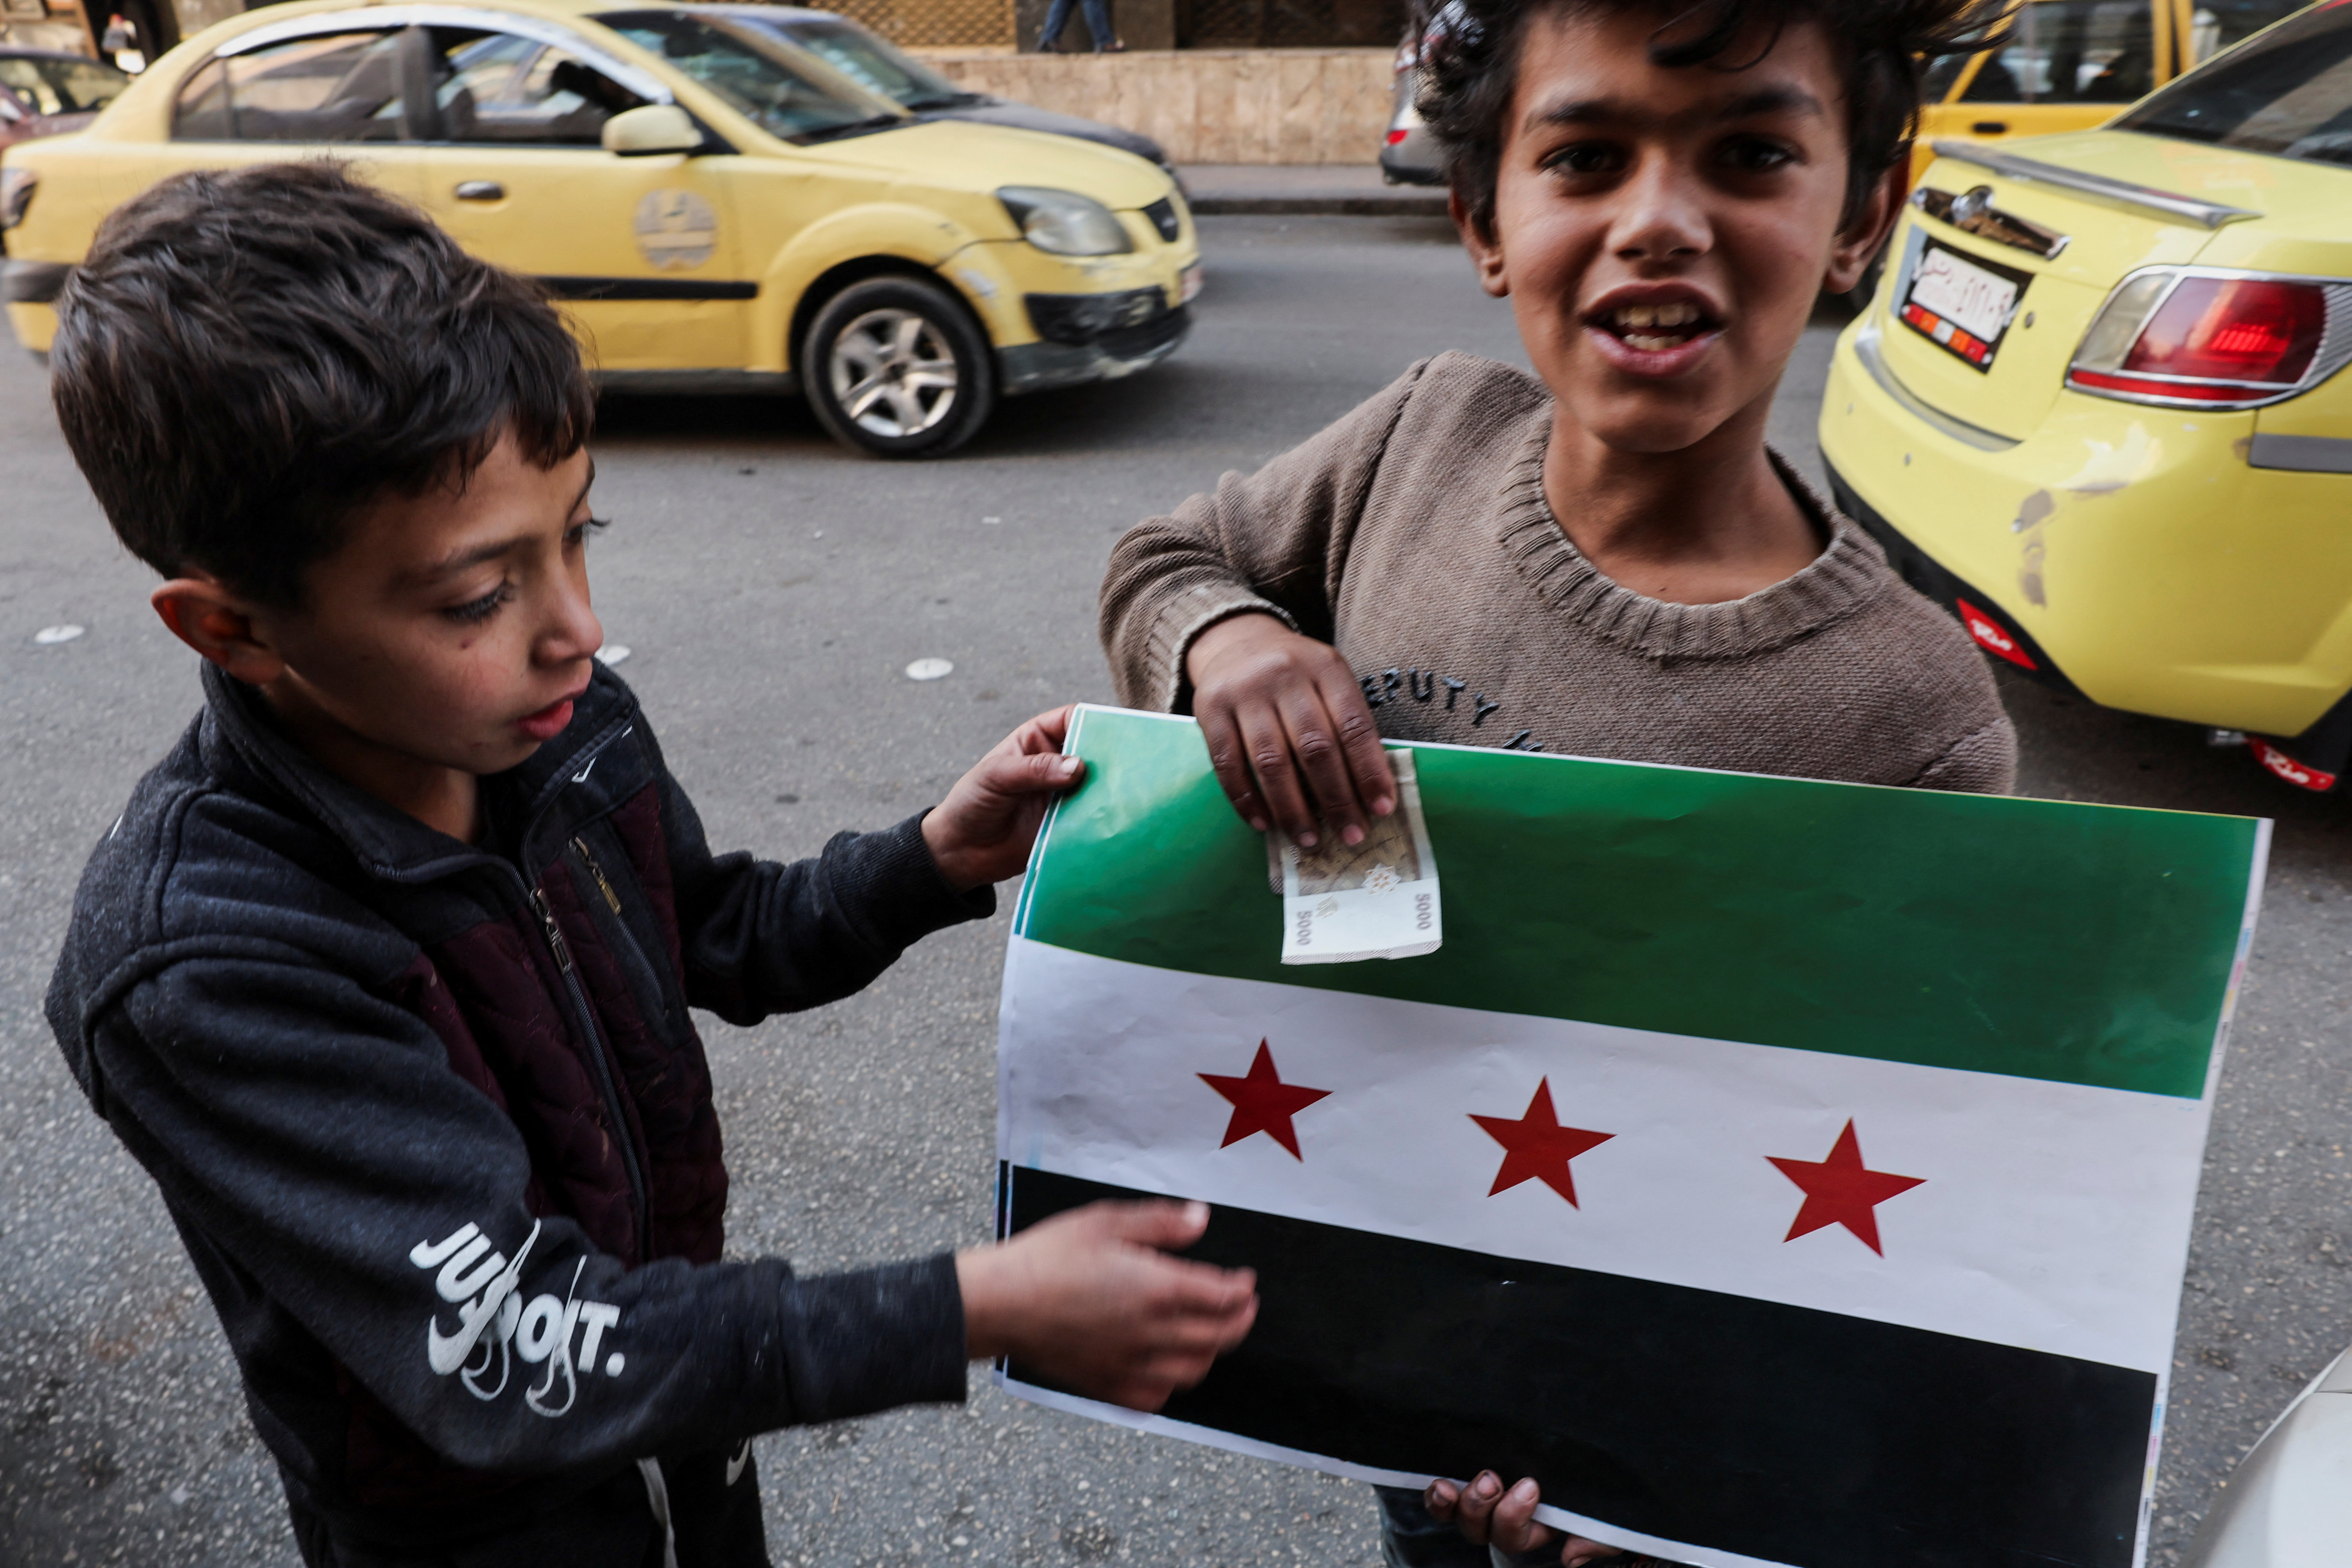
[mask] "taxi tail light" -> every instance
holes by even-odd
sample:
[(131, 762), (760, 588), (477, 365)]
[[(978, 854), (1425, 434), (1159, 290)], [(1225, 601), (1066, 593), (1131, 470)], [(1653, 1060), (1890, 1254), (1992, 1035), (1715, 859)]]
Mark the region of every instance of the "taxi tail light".
[(2352, 356), (2352, 285), (2159, 268), (2136, 275), (2115, 290), (2095, 320), (2067, 372), (2067, 384), (2075, 390), (2130, 401), (2218, 407), (2249, 407), (2294, 395), (2332, 374)]

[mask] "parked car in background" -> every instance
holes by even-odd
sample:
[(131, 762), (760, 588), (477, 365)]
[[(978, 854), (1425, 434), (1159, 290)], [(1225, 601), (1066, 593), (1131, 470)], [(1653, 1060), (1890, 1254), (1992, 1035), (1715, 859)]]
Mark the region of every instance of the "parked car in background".
[(1392, 60), (1392, 108), (1378, 158), (1385, 183), (1438, 186), (1445, 183), (1441, 152), (1417, 108), (1422, 59), (1458, 9), (1449, 2), (1433, 12), (1418, 0), (1411, 7), (1406, 32)]
[(2248, 735), (2255, 756), (2281, 779), (2315, 791), (2335, 788), (2352, 755), (2352, 377), (2339, 374), (2352, 359), (2352, 6), (2339, 1), (2305, 10), (2192, 70), (2099, 130), (1999, 144), (1941, 139), (1893, 237), (1886, 279), (1836, 345), (1819, 433), (1839, 504), (1877, 536), (1910, 582), (1951, 609), (1986, 652), (2017, 669), (2103, 705)]
[(755, 5), (732, 8), (728, 14), (813, 55), (871, 91), (896, 101), (919, 119), (962, 121), (1078, 138), (1131, 153), (1159, 165), (1173, 178), (1176, 174), (1162, 147), (1150, 137), (1114, 126), (966, 89), (851, 18), (831, 12), (781, 5)]
[(70, 53), (0, 46), (0, 145), (81, 130), (129, 86), (131, 76), (110, 64)]
[(1164, 170), (1110, 146), (982, 124), (926, 122), (742, 22), (740, 6), (541, 0), (417, 4), (299, 0), (222, 21), (152, 65), (86, 132), (10, 148), (0, 166), (7, 263), (0, 289), (20, 342), (45, 352), (56, 329), (53, 304), (105, 214), (154, 181), (178, 172), (342, 153), (367, 177), (419, 205), (472, 253), (541, 280), (560, 299), (605, 384), (659, 391), (797, 391), (841, 443), (875, 456), (929, 456), (951, 450), (980, 429), (1001, 395), (1117, 378), (1157, 363), (1183, 340), (1200, 279), (1198, 243), (1185, 202)]
[(1990, 141), (2090, 129), (2109, 121), (2123, 107), (2296, 10), (2308, 0), (2011, 0), (1988, 29), (2007, 29), (2004, 46), (1980, 54), (1947, 56), (1932, 63), (1924, 84), (1925, 100), (1911, 165), (1914, 184), (1932, 160), (1934, 141), (1958, 137)]

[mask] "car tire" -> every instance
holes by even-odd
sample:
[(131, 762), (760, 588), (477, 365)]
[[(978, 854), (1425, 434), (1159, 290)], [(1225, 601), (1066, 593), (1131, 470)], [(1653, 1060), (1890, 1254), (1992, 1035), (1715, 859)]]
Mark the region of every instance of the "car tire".
[(967, 307), (947, 289), (929, 279), (896, 275), (866, 279), (845, 288), (823, 304), (807, 331), (799, 355), (804, 395), (820, 422), (837, 441), (857, 452), (881, 458), (927, 458), (946, 455), (970, 440), (986, 422), (997, 401), (996, 364), (990, 342)]

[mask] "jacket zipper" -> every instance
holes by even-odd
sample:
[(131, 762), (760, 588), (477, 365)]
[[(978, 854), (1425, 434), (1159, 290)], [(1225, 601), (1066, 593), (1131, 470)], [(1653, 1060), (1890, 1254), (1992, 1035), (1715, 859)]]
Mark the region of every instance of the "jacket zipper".
[(599, 889), (611, 911), (617, 916), (623, 911), (620, 899), (590, 851), (583, 837), (575, 836), (571, 839), (571, 847), (575, 850)]
[[(631, 1186), (637, 1226), (638, 1260), (645, 1261), (649, 1247), (649, 1200), (637, 1153), (631, 1138), (625, 1109), (618, 1094), (608, 1066), (604, 1040), (577, 973), (570, 947), (541, 889), (533, 885), (529, 890), (530, 902), (541, 921), (544, 937), (559, 967), (576, 1016), (584, 1031), (595, 1079), (611, 1117)], [(605, 897), (613, 898), (608, 886)]]

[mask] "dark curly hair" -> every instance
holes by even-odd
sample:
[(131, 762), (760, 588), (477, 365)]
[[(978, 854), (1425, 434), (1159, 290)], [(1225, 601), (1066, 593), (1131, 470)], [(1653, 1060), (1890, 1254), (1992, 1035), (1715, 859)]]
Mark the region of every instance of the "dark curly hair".
[(550, 468), (579, 450), (591, 431), (593, 395), (577, 345), (538, 284), (471, 258), (422, 213), (357, 180), (331, 162), (183, 174), (157, 184), (109, 216), (61, 296), (50, 363), (53, 401), (68, 445), (120, 539), (167, 578), (196, 567), (270, 607), (299, 606), (305, 569), (341, 548), (349, 519), (376, 496), (463, 483), (508, 434), (531, 461)]
[(1707, 66), (1723, 70), (1745, 69), (1769, 52), (1771, 43), (1727, 62), (1724, 58), (1741, 39), (1761, 32), (1773, 42), (1792, 25), (1820, 23), (1841, 57), (1848, 113), (1849, 167), (1843, 224), (1858, 217), (1879, 177), (1907, 154), (1926, 59), (1998, 47), (2005, 35), (1991, 30), (2001, 10), (1998, 0), (1451, 0), (1425, 36), (1418, 107), (1444, 152), (1449, 183), (1480, 232), (1491, 232), (1506, 121), (1516, 89), (1520, 43), (1532, 18), (1556, 9), (1618, 12), (1643, 7), (1659, 15), (1649, 54), (1660, 67)]

